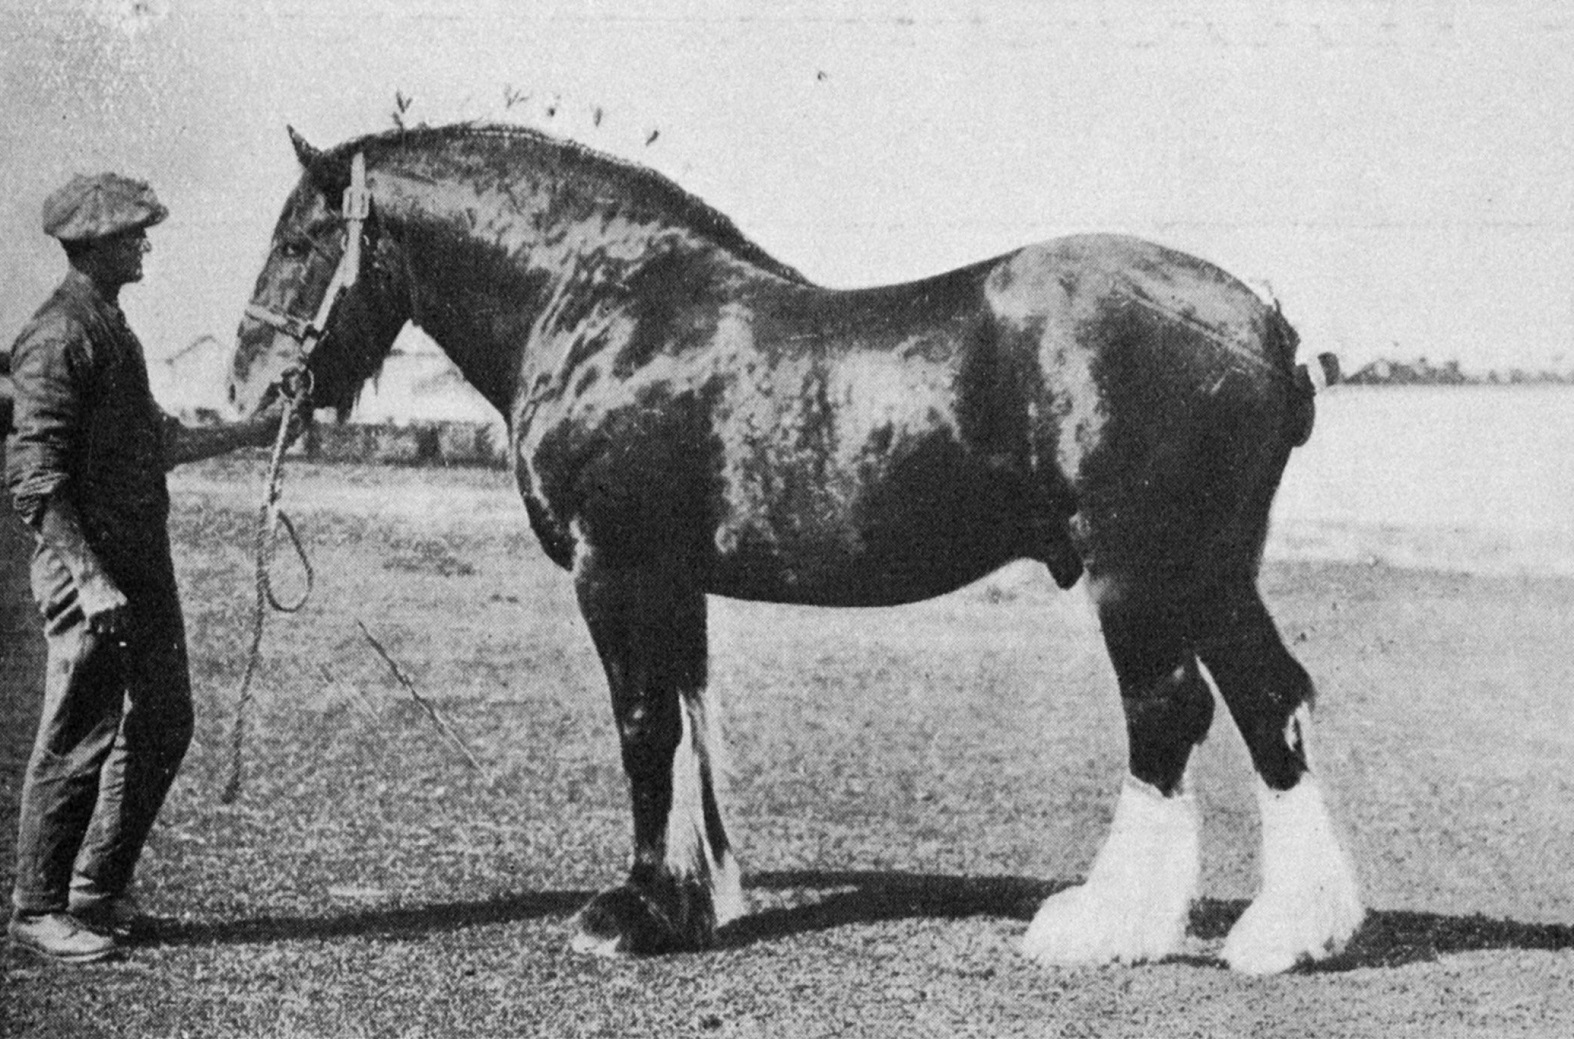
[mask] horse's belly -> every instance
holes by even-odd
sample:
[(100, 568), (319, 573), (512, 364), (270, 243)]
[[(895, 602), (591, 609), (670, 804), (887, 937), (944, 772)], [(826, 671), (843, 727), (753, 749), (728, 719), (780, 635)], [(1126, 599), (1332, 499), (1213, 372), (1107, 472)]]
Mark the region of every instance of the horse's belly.
[(780, 465), (771, 471), (769, 484), (732, 496), (718, 509), (708, 590), (730, 597), (821, 605), (888, 605), (915, 601), (951, 591), (1022, 555), (1032, 554), (1033, 537), (1017, 474), (973, 457), (945, 432), (937, 432), (904, 449), (864, 458), (862, 466)]
[(830, 606), (889, 606), (916, 602), (950, 592), (984, 576), (1011, 561), (1017, 554), (999, 552), (996, 547), (955, 543), (939, 537), (928, 543), (917, 542), (913, 551), (895, 557), (869, 552), (819, 549), (805, 544), (799, 550), (763, 547), (746, 543), (731, 552), (719, 554), (705, 586), (707, 592), (731, 598), (787, 604)]

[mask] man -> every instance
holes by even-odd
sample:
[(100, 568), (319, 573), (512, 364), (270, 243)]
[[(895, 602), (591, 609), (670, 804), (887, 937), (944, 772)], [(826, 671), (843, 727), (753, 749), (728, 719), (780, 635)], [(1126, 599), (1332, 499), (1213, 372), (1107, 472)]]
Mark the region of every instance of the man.
[(147, 184), (111, 174), (75, 178), (45, 201), (42, 228), (63, 243), (71, 270), (23, 331), (12, 349), (13, 410), (5, 471), (14, 506), (37, 536), (30, 583), (43, 617), (48, 661), (43, 709), (22, 792), (10, 936), (14, 944), (63, 962), (92, 962), (117, 955), (136, 915), (127, 892), (143, 845), (190, 742), (193, 720), (185, 637), (166, 526), (169, 502), (163, 473), (173, 465), (271, 441), (281, 417), (278, 408), (251, 421), (213, 428), (188, 428), (162, 412), (152, 398), (143, 351), (117, 303), (121, 286), (141, 280), (147, 229), (168, 215)]

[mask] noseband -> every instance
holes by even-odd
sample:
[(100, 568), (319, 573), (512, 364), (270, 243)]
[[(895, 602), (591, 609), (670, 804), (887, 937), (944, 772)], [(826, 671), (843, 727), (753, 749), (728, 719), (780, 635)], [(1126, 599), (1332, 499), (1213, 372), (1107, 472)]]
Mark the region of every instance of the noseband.
[(293, 396), (310, 390), (310, 377), (305, 365), (321, 338), (333, 309), (344, 292), (354, 286), (359, 276), (365, 222), (370, 210), (370, 192), (366, 184), (364, 153), (357, 152), (352, 158), (350, 185), (343, 194), (342, 215), (345, 225), (345, 248), (314, 316), (307, 320), (295, 314), (277, 312), (257, 303), (248, 304), (244, 316), (254, 319), (295, 340), (299, 346), (299, 363), (283, 374), (284, 389)]

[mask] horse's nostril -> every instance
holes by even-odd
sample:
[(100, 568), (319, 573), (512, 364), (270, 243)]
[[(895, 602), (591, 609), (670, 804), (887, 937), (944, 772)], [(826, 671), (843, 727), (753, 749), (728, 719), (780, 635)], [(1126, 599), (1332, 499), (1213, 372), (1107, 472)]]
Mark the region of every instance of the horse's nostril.
[(236, 403), (238, 395), (236, 387), (232, 384), (228, 388), (228, 397), (229, 403), (233, 404)]

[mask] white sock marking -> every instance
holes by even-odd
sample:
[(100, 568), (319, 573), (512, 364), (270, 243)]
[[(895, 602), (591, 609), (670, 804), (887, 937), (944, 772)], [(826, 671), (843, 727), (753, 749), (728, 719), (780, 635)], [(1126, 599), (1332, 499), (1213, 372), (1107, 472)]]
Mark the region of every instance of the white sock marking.
[[(1258, 793), (1263, 832), (1262, 889), (1229, 934), (1221, 954), (1233, 969), (1253, 974), (1284, 972), (1304, 960), (1316, 961), (1338, 953), (1360, 925), (1364, 915), (1353, 868), (1338, 839), (1315, 778), (1308, 772), (1291, 791), (1275, 791), (1260, 783)], [(1305, 718), (1300, 729), (1305, 736)]]
[(1188, 791), (1166, 798), (1156, 788), (1128, 776), (1124, 782), (1110, 833), (1094, 861), (1085, 884), (1054, 894), (1043, 903), (1023, 939), (1023, 953), (1047, 964), (1078, 964), (1131, 963), (1160, 959), (1174, 952), (1181, 943), (1200, 868), (1200, 831), (1196, 801)]

